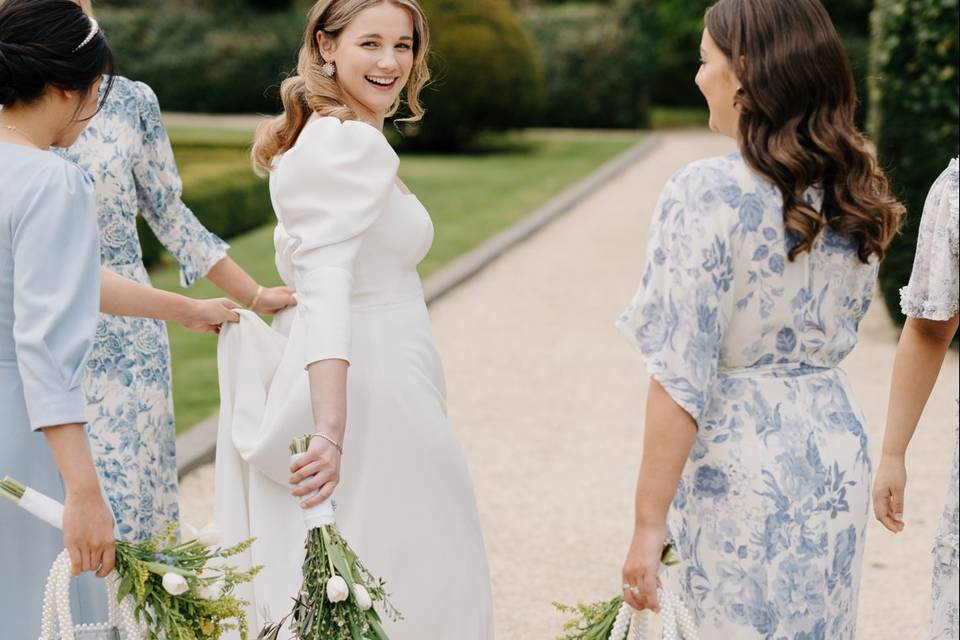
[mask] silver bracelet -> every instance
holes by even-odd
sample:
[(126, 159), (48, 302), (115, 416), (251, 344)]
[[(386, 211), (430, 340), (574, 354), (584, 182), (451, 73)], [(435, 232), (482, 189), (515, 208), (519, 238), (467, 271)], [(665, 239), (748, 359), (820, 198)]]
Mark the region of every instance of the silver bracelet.
[(343, 454), (343, 449), (341, 444), (340, 444), (330, 437), (322, 433), (316, 432), (312, 435), (315, 437), (319, 437), (325, 440), (334, 446), (342, 457)]

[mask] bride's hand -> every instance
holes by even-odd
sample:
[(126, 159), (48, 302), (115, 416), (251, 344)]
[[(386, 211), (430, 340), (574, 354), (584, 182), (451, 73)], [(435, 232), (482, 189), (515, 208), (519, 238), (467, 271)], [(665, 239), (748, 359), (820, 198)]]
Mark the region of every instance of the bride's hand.
[(306, 453), (291, 464), (290, 470), (292, 474), (289, 481), (292, 486), (291, 494), (299, 498), (308, 498), (301, 500), (301, 507), (305, 509), (313, 507), (330, 498), (339, 481), (340, 467), (340, 453), (334, 445), (323, 438), (314, 436)]

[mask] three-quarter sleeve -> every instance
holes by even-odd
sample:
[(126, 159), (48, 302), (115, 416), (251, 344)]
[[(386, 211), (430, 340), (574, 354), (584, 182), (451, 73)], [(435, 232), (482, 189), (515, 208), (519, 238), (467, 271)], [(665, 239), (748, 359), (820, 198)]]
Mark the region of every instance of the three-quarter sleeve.
[(960, 308), (959, 292), (960, 282), (960, 236), (958, 208), (960, 201), (957, 159), (953, 159), (931, 188), (926, 199), (920, 225), (915, 257), (909, 284), (900, 291), (902, 312), (910, 317), (944, 321), (953, 317)]
[(85, 422), (85, 401), (81, 386), (87, 356), (96, 330), (100, 295), (100, 262), (93, 182), (78, 168), (64, 163), (40, 178), (33, 196), (21, 206), (11, 235), (14, 266), (14, 337), (16, 356), (31, 428), (35, 430), (54, 425)]
[(304, 366), (325, 359), (350, 360), (350, 299), (353, 282), (353, 267), (364, 233), (382, 213), (394, 188), (399, 159), (380, 132), (364, 123), (325, 117), (311, 122), (302, 131), (295, 146), (285, 153), (273, 172), (272, 196), (282, 224), (295, 243), (292, 259), (298, 301), (297, 314), (305, 330)]
[(139, 151), (133, 165), (139, 211), (159, 240), (180, 264), (180, 280), (183, 287), (189, 286), (196, 280), (205, 276), (211, 268), (226, 255), (229, 245), (206, 229), (191, 210), (182, 202), (182, 183), (178, 172), (169, 138), (162, 122), (158, 101), (152, 90), (145, 84), (136, 81), (134, 85), (137, 94)]
[(722, 340), (733, 309), (733, 262), (728, 235), (709, 213), (697, 206), (697, 199), (688, 194), (689, 173), (696, 168), (687, 168), (674, 175), (666, 185), (657, 204), (649, 233), (645, 269), (638, 291), (628, 307), (617, 320), (616, 325), (638, 348), (646, 362), (649, 373), (699, 425), (705, 414), (713, 385), (716, 381)]

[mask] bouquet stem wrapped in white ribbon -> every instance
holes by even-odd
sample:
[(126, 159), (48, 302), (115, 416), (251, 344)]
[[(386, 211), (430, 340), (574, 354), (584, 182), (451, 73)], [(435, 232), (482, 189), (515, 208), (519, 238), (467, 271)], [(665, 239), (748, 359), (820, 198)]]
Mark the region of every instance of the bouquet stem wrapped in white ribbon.
[[(332, 499), (302, 512), (308, 530), (305, 559), (302, 568), (303, 580), (299, 595), (295, 597), (293, 610), (281, 621), (267, 625), (261, 630), (258, 640), (277, 640), (284, 624), (289, 620), (291, 630), (299, 640), (353, 640), (357, 638), (372, 640), (389, 640), (373, 604), (380, 604), (392, 619), (399, 619), (399, 614), (390, 604), (382, 581), (373, 577), (337, 530)], [(313, 436), (306, 435), (293, 441), (289, 447), (294, 461), (306, 453)]]
[[(176, 526), (172, 525), (165, 534), (149, 541), (131, 542), (117, 540), (115, 572), (119, 581), (117, 602), (131, 597), (137, 623), (145, 626), (145, 640), (188, 638), (200, 640), (218, 640), (226, 631), (239, 630), (242, 638), (247, 639), (247, 625), (244, 612), (245, 602), (232, 595), (235, 585), (251, 581), (260, 567), (242, 573), (223, 561), (245, 550), (254, 540), (249, 540), (228, 549), (214, 548), (210, 537), (180, 542), (176, 538)], [(62, 531), (64, 507), (57, 501), (18, 482), (7, 476), (0, 483), (0, 494), (43, 521)]]

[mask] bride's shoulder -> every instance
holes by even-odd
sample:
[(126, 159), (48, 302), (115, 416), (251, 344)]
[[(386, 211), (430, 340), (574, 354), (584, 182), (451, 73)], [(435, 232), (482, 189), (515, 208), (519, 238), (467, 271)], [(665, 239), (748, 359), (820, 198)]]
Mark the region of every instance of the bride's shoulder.
[(329, 166), (354, 165), (358, 163), (371, 163), (389, 166), (399, 164), (399, 158), (381, 131), (366, 123), (352, 120), (342, 121), (335, 117), (325, 116), (314, 116), (307, 122), (294, 145), (286, 155), (294, 158), (300, 157), (313, 163), (321, 163)]

